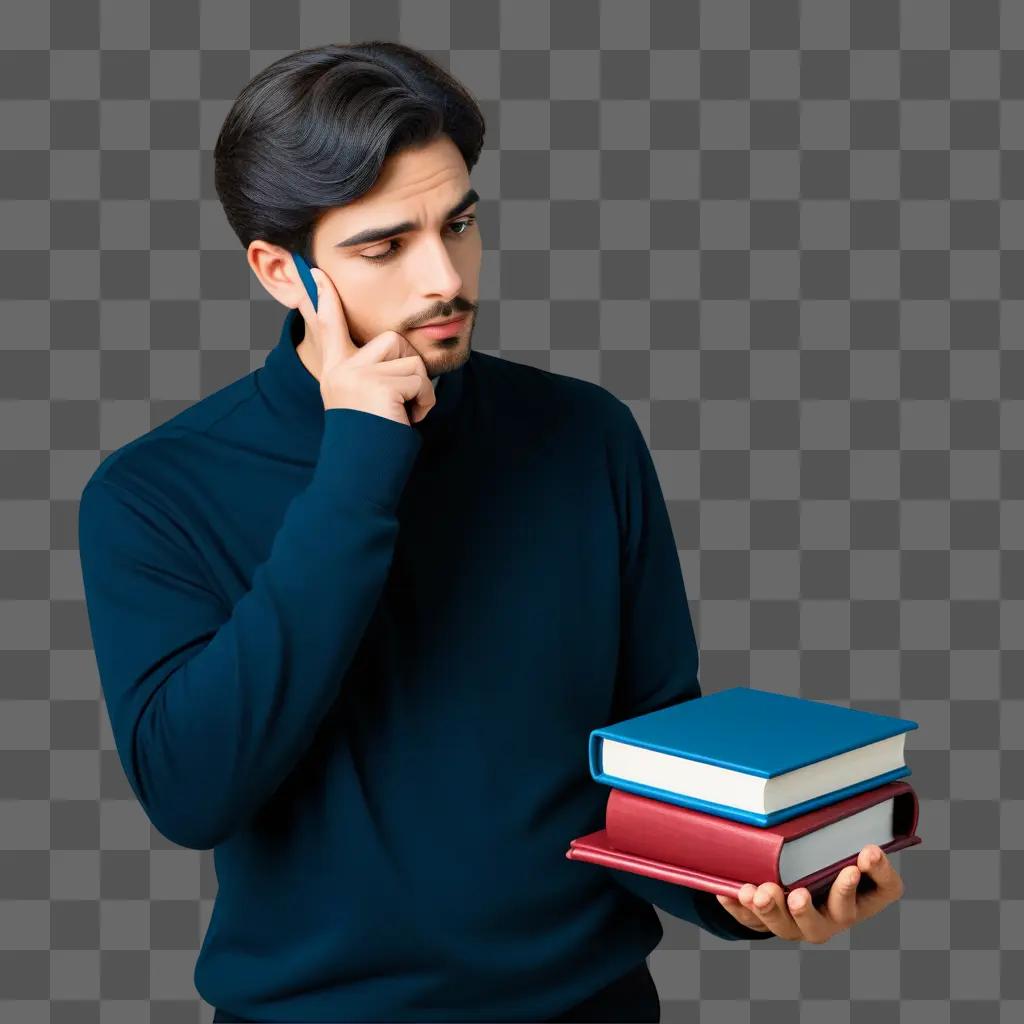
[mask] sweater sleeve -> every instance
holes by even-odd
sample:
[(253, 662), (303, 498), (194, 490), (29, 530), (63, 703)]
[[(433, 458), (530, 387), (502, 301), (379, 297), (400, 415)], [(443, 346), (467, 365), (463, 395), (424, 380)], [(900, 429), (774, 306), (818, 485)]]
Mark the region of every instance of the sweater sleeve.
[[(613, 721), (619, 721), (702, 696), (698, 676), (699, 655), (679, 559), (668, 510), (647, 443), (629, 407), (617, 399), (616, 441), (619, 471), (616, 492), (621, 533), (621, 606), (620, 645)], [(726, 940), (772, 938), (775, 934), (746, 928), (719, 904), (715, 894), (612, 868), (614, 878), (632, 893), (666, 911)]]
[(79, 510), (79, 549), (88, 619), (103, 692), (120, 761), (133, 790), (154, 826), (173, 843), (196, 849), (210, 849), (232, 834), (268, 799), (298, 761), (336, 697), (387, 580), (398, 532), (397, 504), (423, 440), (411, 427), (362, 410), (328, 408), (317, 463), (306, 488), (290, 501), (266, 559), (254, 569), (250, 588), (231, 608), (208, 585), (200, 556), (167, 512), (115, 480), (116, 471), (93, 475), (82, 493)]

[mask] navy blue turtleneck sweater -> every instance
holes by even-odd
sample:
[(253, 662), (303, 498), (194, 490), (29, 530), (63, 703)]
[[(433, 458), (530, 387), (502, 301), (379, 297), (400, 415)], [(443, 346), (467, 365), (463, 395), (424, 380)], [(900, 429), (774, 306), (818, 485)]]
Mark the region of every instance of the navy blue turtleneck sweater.
[(154, 827), (175, 844), (214, 851), (219, 890), (194, 973), (198, 992), (216, 1007), (253, 1020), (541, 1020), (567, 1010), (644, 960), (664, 934), (652, 903), (724, 939), (766, 938), (738, 924), (711, 895), (564, 857), (571, 838), (601, 827), (608, 790), (589, 776), (586, 745), (591, 729), (700, 695), (697, 649), (670, 521), (647, 446), (629, 408), (601, 386), (477, 352), (437, 383), (437, 403), (424, 420), (411, 426), (360, 410), (324, 409), (318, 382), (296, 355), (302, 320), (293, 309), (264, 365), (107, 456), (88, 480), (80, 504), (79, 543), (89, 624), (116, 748), (128, 781)]

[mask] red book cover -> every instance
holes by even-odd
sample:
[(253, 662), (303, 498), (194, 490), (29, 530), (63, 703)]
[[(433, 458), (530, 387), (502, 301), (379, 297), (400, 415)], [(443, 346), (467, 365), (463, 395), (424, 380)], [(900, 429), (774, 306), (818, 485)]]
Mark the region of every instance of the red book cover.
[(893, 800), (893, 840), (877, 844), (887, 854), (921, 843), (916, 833), (919, 803), (913, 787), (906, 780), (896, 780), (857, 794), (770, 827), (761, 828), (611, 787), (606, 807), (606, 827), (572, 840), (565, 857), (596, 863), (735, 898), (747, 881), (756, 885), (769, 881), (779, 884), (784, 893), (803, 887), (819, 895), (827, 889), (845, 866), (856, 863), (860, 850), (788, 884), (783, 884), (778, 871), (782, 845), (884, 801)]

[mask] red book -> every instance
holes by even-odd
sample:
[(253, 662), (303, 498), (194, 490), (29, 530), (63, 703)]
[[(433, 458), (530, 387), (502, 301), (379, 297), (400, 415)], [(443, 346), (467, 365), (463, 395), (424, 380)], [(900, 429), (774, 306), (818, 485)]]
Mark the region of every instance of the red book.
[(606, 827), (572, 840), (565, 857), (598, 864), (736, 898), (744, 883), (776, 882), (785, 893), (803, 887), (821, 897), (845, 866), (855, 864), (861, 848), (874, 842), (887, 854), (921, 843), (916, 833), (919, 800), (909, 782), (898, 779), (769, 827), (762, 828), (611, 787), (606, 807)]

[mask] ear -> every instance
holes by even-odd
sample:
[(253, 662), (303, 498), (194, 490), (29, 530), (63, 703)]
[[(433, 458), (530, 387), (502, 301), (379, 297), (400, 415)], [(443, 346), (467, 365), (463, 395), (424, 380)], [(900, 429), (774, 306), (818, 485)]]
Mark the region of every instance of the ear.
[(257, 239), (249, 244), (246, 255), (248, 264), (265, 290), (275, 299), (288, 308), (298, 308), (306, 294), (306, 289), (302, 282), (291, 253), (285, 248)]

